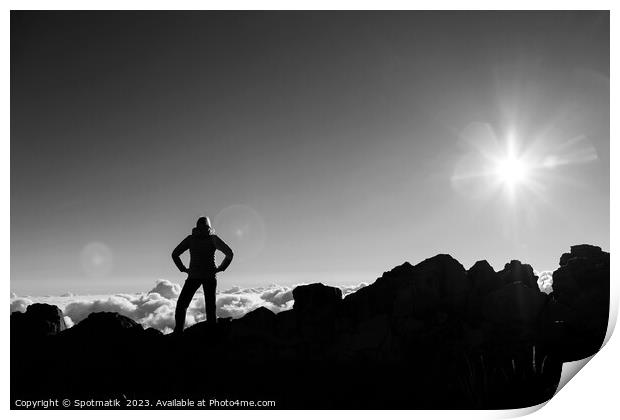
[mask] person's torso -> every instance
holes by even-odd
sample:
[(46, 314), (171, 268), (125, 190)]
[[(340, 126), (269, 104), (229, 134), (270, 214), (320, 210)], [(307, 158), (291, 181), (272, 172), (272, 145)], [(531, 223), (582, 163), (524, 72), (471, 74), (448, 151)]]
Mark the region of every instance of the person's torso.
[(190, 241), (189, 249), (190, 255), (189, 276), (194, 278), (198, 277), (211, 276), (215, 275), (215, 253), (216, 249), (213, 237), (207, 234), (199, 234), (201, 235), (192, 234), (189, 239)]

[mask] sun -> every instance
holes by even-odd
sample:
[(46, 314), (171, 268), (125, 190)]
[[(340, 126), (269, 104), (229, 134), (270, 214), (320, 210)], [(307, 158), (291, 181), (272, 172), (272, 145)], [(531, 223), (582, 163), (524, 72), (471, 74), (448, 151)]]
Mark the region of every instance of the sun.
[(498, 181), (511, 189), (527, 182), (530, 173), (528, 166), (524, 160), (514, 155), (510, 155), (505, 158), (496, 160), (495, 172)]
[(553, 206), (554, 187), (560, 184), (575, 183), (578, 181), (569, 176), (568, 165), (584, 165), (598, 160), (597, 151), (584, 134), (569, 138), (564, 138), (551, 127), (539, 132), (517, 128), (517, 123), (511, 123), (502, 129), (503, 135), (499, 136), (490, 124), (482, 122), (475, 122), (470, 124), (459, 134), (466, 151), (456, 161), (450, 182), (455, 191), (470, 200), (500, 200), (514, 210), (527, 208), (527, 217), (533, 219), (535, 215), (534, 203), (549, 207)]

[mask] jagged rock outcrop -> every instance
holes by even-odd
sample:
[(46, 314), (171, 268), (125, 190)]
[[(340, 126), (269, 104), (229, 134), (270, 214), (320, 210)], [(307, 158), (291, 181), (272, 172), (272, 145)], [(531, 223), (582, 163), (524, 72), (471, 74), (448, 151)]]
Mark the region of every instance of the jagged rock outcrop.
[(114, 312), (96, 312), (89, 314), (86, 318), (70, 329), (66, 331), (65, 336), (82, 340), (110, 341), (136, 337), (142, 335), (144, 332), (142, 325), (127, 317)]
[(521, 262), (513, 259), (510, 263), (506, 264), (504, 269), (498, 273), (498, 276), (504, 284), (517, 283), (521, 283), (533, 289), (538, 289), (538, 285), (537, 283), (538, 277), (534, 274), (533, 269), (530, 265), (521, 263)]
[(595, 259), (599, 259), (609, 253), (604, 253), (600, 247), (587, 244), (577, 245), (571, 246), (571, 252), (562, 254), (559, 264), (561, 266), (565, 266), (571, 259), (576, 258)]
[(58, 334), (66, 329), (63, 313), (59, 308), (53, 305), (39, 303), (35, 303), (28, 306), (25, 313), (15, 312), (11, 313), (11, 332), (13, 336), (16, 333), (21, 333), (30, 338), (38, 338)]
[(494, 290), (498, 289), (501, 285), (500, 280), (496, 272), (486, 260), (478, 261), (468, 270), (467, 275), (473, 293), (478, 296), (485, 295)]
[(328, 310), (339, 304), (342, 298), (342, 291), (338, 288), (324, 285), (320, 283), (313, 284), (297, 286), (293, 291), (294, 305), (294, 309), (300, 312), (320, 312), (326, 309)]
[(276, 314), (264, 307), (260, 307), (252, 311), (251, 311), (241, 318), (236, 322), (234, 332), (238, 335), (246, 335), (250, 334), (253, 335), (272, 336), (275, 334), (276, 322)]
[(492, 325), (492, 330), (486, 334), (507, 339), (516, 340), (530, 339), (534, 341), (539, 333), (538, 326), (541, 314), (547, 301), (547, 296), (537, 288), (529, 287), (520, 282), (513, 282), (506, 285), (486, 295), (482, 303), (483, 319), (488, 325)]
[(555, 338), (555, 345), (562, 354), (563, 359), (567, 361), (578, 360), (594, 354), (601, 346), (606, 335), (609, 313), (610, 291), (610, 255), (599, 247), (588, 245), (577, 245), (571, 247), (571, 253), (563, 254), (560, 260), (560, 267), (553, 274), (553, 292), (550, 296), (550, 302), (546, 312), (546, 327)]
[(515, 259), (505, 265), (504, 269), (496, 273), (487, 261), (478, 261), (468, 270), (467, 275), (472, 287), (468, 302), (468, 312), (466, 318), (471, 326), (482, 329), (485, 336), (503, 340), (523, 340), (527, 338), (531, 339), (539, 334), (539, 324), (541, 314), (547, 302), (547, 296), (540, 291), (537, 282), (538, 278), (530, 265), (521, 263)]
[[(318, 283), (294, 288), (294, 309), (276, 314), (261, 306), (237, 320), (219, 319), (217, 325), (195, 324), (179, 336), (165, 335), (151, 329), (146, 330), (130, 319), (114, 313), (93, 313), (68, 331), (61, 327), (62, 314), (55, 308), (35, 308), (24, 314), (11, 314), (11, 363), (26, 369), (12, 375), (12, 395), (27, 398), (62, 396), (144, 398), (197, 397), (216, 394), (221, 398), (255, 400), (275, 400), (280, 408), (514, 408), (537, 404), (550, 398), (556, 390), (563, 362), (591, 355), (601, 347), (607, 323), (609, 300), (609, 255), (592, 246), (577, 246), (561, 258), (561, 266), (554, 274), (554, 293), (548, 296), (539, 290), (532, 267), (513, 260), (498, 273), (485, 261), (476, 262), (468, 271), (450, 255), (441, 254), (414, 265), (405, 263), (387, 272), (371, 284), (343, 298), (340, 289)], [(35, 334), (43, 338), (35, 347), (25, 338)], [(39, 321), (31, 325), (20, 321), (27, 315)], [(402, 378), (414, 378), (404, 387)]]

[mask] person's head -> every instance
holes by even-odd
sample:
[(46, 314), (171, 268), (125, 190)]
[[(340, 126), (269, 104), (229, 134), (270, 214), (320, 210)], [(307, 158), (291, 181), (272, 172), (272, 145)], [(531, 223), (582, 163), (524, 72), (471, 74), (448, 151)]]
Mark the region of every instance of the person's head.
[(208, 217), (204, 216), (200, 217), (199, 217), (196, 223), (196, 227), (202, 230), (206, 230), (210, 232), (211, 232), (212, 229), (210, 221)]

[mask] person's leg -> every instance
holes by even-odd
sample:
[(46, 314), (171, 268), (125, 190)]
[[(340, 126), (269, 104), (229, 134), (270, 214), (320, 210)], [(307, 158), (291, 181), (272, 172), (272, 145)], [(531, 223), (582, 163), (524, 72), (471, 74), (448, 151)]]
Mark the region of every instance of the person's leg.
[(211, 278), (213, 279), (208, 279), (203, 282), (203, 286), (205, 299), (205, 308), (207, 320), (207, 323), (211, 325), (216, 325), (216, 288), (217, 282), (215, 278)]
[(178, 333), (183, 331), (185, 323), (186, 313), (187, 309), (190, 304), (193, 297), (196, 291), (200, 286), (200, 281), (192, 280), (186, 280), (181, 292), (177, 301), (175, 312), (175, 327), (174, 331)]

